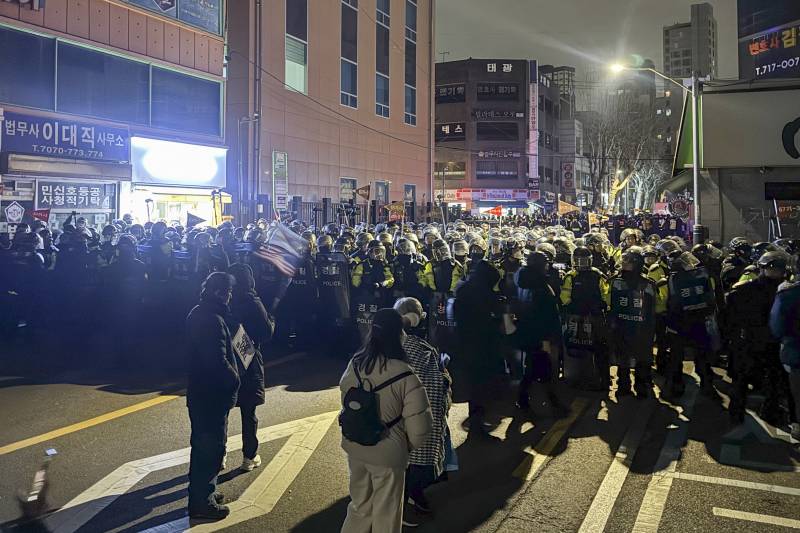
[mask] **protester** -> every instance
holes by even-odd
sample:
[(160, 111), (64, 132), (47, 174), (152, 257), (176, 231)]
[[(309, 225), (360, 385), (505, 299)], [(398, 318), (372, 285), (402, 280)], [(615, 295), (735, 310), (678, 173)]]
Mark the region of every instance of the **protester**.
[(406, 491), (409, 503), (417, 512), (425, 514), (430, 512), (430, 506), (424, 493), (425, 489), (436, 481), (444, 471), (445, 463), (445, 443), (449, 439), (447, 419), (451, 401), (450, 391), (452, 380), (437, 350), (424, 340), (415, 334), (419, 329), (426, 316), (421, 303), (415, 298), (408, 297), (398, 299), (393, 307), (403, 318), (407, 336), (403, 345), (409, 364), (424, 386), (430, 403), (433, 420), (432, 431), (425, 444), (418, 449), (411, 452), (406, 477)]
[(252, 344), (253, 354), (246, 367), (242, 357), (237, 357), (237, 368), (241, 378), (241, 383), (236, 404), (240, 409), (242, 424), (243, 456), (242, 470), (249, 471), (260, 466), (262, 458), (257, 454), (258, 448), (257, 432), (258, 422), (256, 407), (265, 403), (264, 366), (262, 351), (273, 336), (274, 328), (274, 321), (269, 315), (255, 290), (255, 282), (251, 267), (246, 264), (236, 263), (230, 267), (229, 272), (236, 280), (231, 301), (231, 317), (228, 321), (230, 331), (235, 338), (240, 325)]
[[(342, 448), (347, 452), (350, 477), (350, 502), (342, 529), (343, 533), (373, 531), (377, 532), (396, 533), (402, 530), (405, 473), (409, 462), (409, 452), (424, 445), (431, 433), (432, 423), (431, 408), (422, 383), (409, 366), (403, 347), (405, 334), (401, 317), (394, 309), (381, 309), (375, 313), (367, 340), (348, 364), (340, 382), (343, 415), (340, 419), (343, 431)], [(379, 426), (378, 442), (362, 440), (366, 445), (347, 438), (359, 434), (359, 424), (370, 427), (369, 412), (345, 418), (345, 413), (359, 408), (358, 403), (347, 398), (363, 390), (364, 383), (378, 398), (376, 415)]]
[(240, 380), (230, 332), (226, 324), (234, 281), (230, 275), (223, 273), (211, 273), (203, 284), (199, 304), (189, 313), (186, 322), (189, 347), (188, 354), (189, 370), (188, 374), (187, 403), (191, 425), (191, 448), (189, 472), (189, 498), (188, 505), (190, 518), (200, 519), (221, 520), (229, 514), (229, 508), (221, 503), (223, 498), (216, 492), (217, 478), (225, 453), (228, 413), (236, 403)]

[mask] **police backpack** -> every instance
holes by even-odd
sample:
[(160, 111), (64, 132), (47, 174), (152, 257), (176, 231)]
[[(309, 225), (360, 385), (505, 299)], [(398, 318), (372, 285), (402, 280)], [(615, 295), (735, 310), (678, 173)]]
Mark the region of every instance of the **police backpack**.
[(370, 386), (368, 391), (357, 369), (357, 364), (353, 361), (353, 367), (359, 386), (350, 388), (345, 396), (342, 409), (339, 415), (339, 423), (344, 437), (351, 441), (364, 446), (373, 446), (379, 443), (386, 435), (391, 428), (402, 420), (402, 415), (386, 423), (381, 420), (379, 400), (377, 392), (386, 387), (413, 374), (411, 371), (405, 371), (391, 378), (378, 386)]

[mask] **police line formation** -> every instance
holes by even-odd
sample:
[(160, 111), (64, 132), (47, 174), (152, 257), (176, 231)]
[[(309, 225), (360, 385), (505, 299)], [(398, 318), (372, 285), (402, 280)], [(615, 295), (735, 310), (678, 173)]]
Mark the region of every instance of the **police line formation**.
[[(663, 376), (662, 396), (680, 398), (685, 388), (684, 360), (693, 359), (702, 392), (715, 396), (715, 367), (723, 369), (731, 380), (729, 414), (734, 422), (742, 422), (749, 394), (764, 396), (759, 415), (766, 421), (800, 434), (797, 403), (800, 399), (800, 283), (797, 279), (800, 241), (793, 239), (754, 243), (742, 238), (689, 246), (671, 227), (645, 235), (640, 218), (621, 218), (622, 232), (610, 236), (607, 227), (589, 226), (584, 217), (553, 218), (550, 226), (528, 217), (500, 220), (464, 219), (445, 224), (326, 225), (318, 231), (294, 220), (288, 227), (308, 242), (303, 259), (291, 278), (269, 258), (264, 245), (276, 223), (263, 220), (238, 228), (228, 221), (215, 228), (184, 228), (159, 222), (139, 226), (126, 216), (97, 232), (82, 219), (67, 220), (61, 231), (19, 225), (13, 240), (0, 248), (5, 306), (5, 326), (19, 327), (36, 320), (36, 301), (43, 276), (64, 285), (81, 278), (112, 285), (127, 302), (135, 305), (151, 285), (186, 284), (186, 311), (217, 272), (232, 272), (231, 283), (250, 284), (267, 311), (268, 330), (250, 334), (257, 348), (265, 349), (276, 323), (276, 342), (291, 340), (345, 358), (356, 352), (341, 380), (343, 445), (349, 456), (351, 501), (343, 531), (360, 531), (367, 523), (385, 532), (413, 522), (395, 499), (422, 513), (430, 511), (423, 489), (444, 475), (452, 453), (446, 421), (454, 378), (465, 390), (469, 405), (468, 431), (480, 437), (488, 432), (484, 417), (494, 379), (505, 377), (507, 384), (519, 380), (516, 407), (530, 410), (529, 386), (543, 383), (544, 399), (557, 412), (567, 412), (551, 385), (562, 379), (574, 387), (645, 399), (653, 395), (653, 371)], [(195, 497), (190, 472), (190, 511), (195, 517), (218, 518), (228, 514), (199, 464), (213, 464), (224, 449), (193, 458)], [(414, 423), (406, 405), (398, 411), (374, 401), (379, 390), (401, 387), (396, 393), (418, 403), (414, 413), (433, 412), (432, 421)], [(401, 493), (377, 502), (369, 483), (403, 472), (406, 480), (391, 480), (386, 486)], [(245, 435), (245, 469), (256, 468), (258, 442)], [(405, 455), (374, 461), (375, 454), (392, 454), (385, 441), (402, 438)], [(243, 432), (255, 437), (255, 405), (243, 411)], [(371, 408), (379, 423), (365, 424), (363, 408)], [(207, 395), (190, 390), (188, 399), (207, 404)], [(387, 372), (391, 379), (365, 387), (363, 383)], [(404, 382), (410, 365), (420, 390)], [(263, 403), (263, 368), (259, 401)], [(402, 433), (394, 424), (405, 421)]]

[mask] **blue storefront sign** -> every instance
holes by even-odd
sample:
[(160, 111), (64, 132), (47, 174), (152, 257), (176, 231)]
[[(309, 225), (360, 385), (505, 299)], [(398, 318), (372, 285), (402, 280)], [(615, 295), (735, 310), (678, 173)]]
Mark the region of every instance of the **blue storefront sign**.
[(4, 152), (8, 152), (75, 159), (121, 162), (128, 162), (130, 158), (130, 136), (128, 128), (93, 124), (62, 117), (54, 118), (4, 111), (1, 125), (2, 139), (0, 146)]

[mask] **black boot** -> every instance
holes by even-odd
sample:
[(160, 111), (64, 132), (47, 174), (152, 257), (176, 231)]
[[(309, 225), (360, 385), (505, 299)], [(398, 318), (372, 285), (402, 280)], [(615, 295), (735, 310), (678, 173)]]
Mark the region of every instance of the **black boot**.
[(631, 387), (630, 368), (624, 367), (618, 367), (617, 376), (617, 389), (616, 394), (618, 398), (631, 395), (632, 393)]
[(648, 399), (652, 394), (652, 387), (651, 370), (649, 366), (641, 365), (637, 365), (635, 372), (635, 388), (637, 399)]

